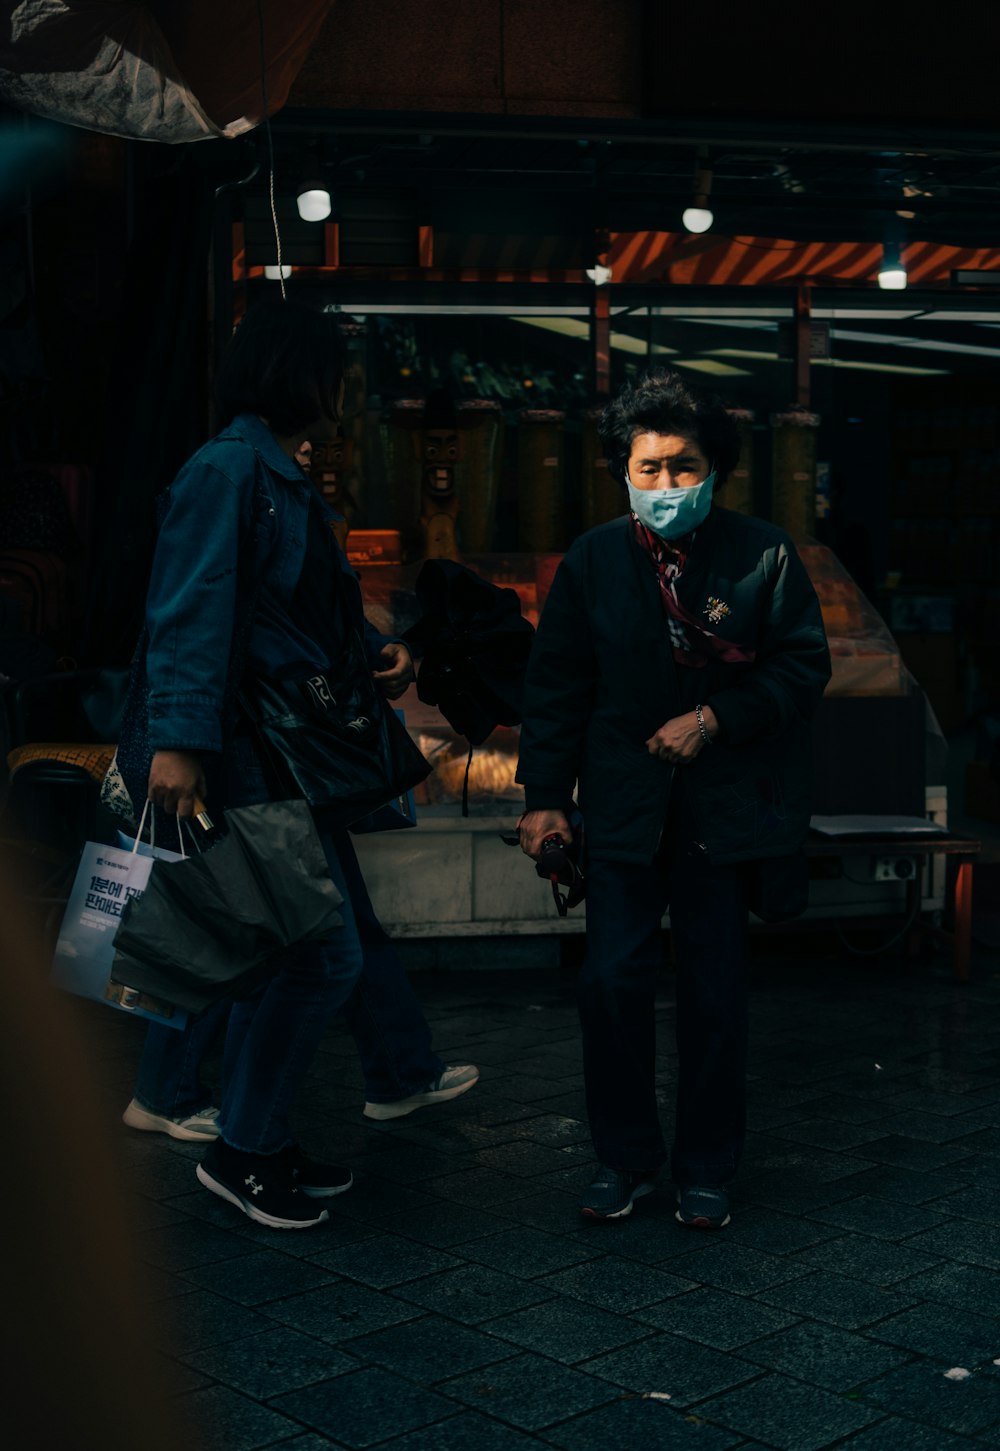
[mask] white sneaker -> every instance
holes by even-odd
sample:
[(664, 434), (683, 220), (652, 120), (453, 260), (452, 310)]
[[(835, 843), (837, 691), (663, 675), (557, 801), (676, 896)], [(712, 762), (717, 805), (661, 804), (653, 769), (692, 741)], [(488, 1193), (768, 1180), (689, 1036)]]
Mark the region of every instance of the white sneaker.
[(122, 1121), (131, 1128), (145, 1131), (162, 1132), (178, 1140), (209, 1142), (219, 1136), (220, 1131), (217, 1121), (219, 1110), (214, 1107), (208, 1107), (188, 1116), (169, 1117), (156, 1114), (144, 1108), (133, 1097), (122, 1117)]
[(384, 1120), (405, 1116), (422, 1107), (453, 1099), (472, 1088), (479, 1079), (479, 1068), (473, 1065), (446, 1067), (438, 1079), (425, 1090), (395, 1101), (385, 1102), (366, 1102), (362, 1113), (371, 1119)]

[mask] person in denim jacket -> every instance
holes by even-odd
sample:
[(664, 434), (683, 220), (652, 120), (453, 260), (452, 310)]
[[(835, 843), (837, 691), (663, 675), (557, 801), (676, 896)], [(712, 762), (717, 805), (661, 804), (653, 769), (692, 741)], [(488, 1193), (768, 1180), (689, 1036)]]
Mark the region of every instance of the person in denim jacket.
[[(236, 698), (243, 672), (279, 679), (303, 678), (330, 668), (353, 629), (363, 633), (374, 677), (389, 700), (399, 698), (415, 676), (407, 645), (380, 634), (365, 621), (360, 588), (329, 527), (333, 515), (294, 460), (305, 439), (319, 443), (335, 431), (343, 396), (341, 340), (332, 318), (286, 302), (251, 309), (231, 343), (219, 375), (218, 401), (228, 424), (183, 467), (163, 500), (142, 638), (136, 655), (117, 759), (133, 802), (149, 797), (161, 814), (190, 818), (203, 800), (219, 819), (224, 809), (264, 801), (278, 794), (265, 775), (251, 730), (241, 721)], [(301, 945), (281, 958), (275, 974), (253, 997), (234, 1002), (227, 1017), (221, 1108), (209, 1110), (197, 1076), (202, 1053), (218, 1024), (211, 1013), (184, 1032), (151, 1026), (126, 1124), (211, 1143), (196, 1172), (201, 1183), (259, 1222), (278, 1228), (308, 1227), (328, 1217), (319, 1201), (351, 1187), (350, 1170), (306, 1158), (289, 1129), (289, 1106), (333, 1013), (343, 1009), (358, 1044), (366, 1080), (367, 1116), (391, 1118), (464, 1092), (478, 1079), (475, 1067), (446, 1067), (432, 1051), (429, 1029), (391, 943), (374, 914), (347, 831), (317, 807), (313, 813), (333, 881), (343, 896), (344, 925), (325, 942)]]

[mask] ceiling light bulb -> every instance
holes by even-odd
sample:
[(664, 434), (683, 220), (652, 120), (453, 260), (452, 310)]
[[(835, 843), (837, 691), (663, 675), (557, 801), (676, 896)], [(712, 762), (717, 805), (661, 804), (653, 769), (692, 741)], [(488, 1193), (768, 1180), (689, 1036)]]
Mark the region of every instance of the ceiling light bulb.
[(265, 277), (269, 280), (276, 281), (282, 278), (286, 279), (291, 276), (292, 270), (292, 266), (283, 264), (280, 268), (276, 265), (266, 265), (264, 269)]
[(682, 217), (682, 224), (689, 233), (700, 234), (708, 231), (713, 224), (714, 218), (712, 211), (705, 206), (691, 206), (684, 210)]
[(878, 286), (884, 290), (905, 290), (907, 286), (907, 274), (901, 263), (897, 262), (884, 263), (878, 274)]
[(593, 268), (586, 269), (585, 274), (590, 281), (596, 286), (603, 286), (608, 284), (612, 278), (612, 269), (606, 266), (598, 264)]
[(320, 222), (330, 216), (332, 208), (331, 196), (328, 190), (321, 186), (308, 186), (298, 193), (297, 200), (298, 213), (301, 219), (308, 222)]

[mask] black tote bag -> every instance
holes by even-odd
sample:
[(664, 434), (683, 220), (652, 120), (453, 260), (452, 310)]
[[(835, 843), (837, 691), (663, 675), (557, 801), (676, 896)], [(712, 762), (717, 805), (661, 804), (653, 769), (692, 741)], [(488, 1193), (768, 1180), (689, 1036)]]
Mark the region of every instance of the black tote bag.
[(224, 835), (204, 852), (176, 861), (154, 860), (144, 893), (126, 903), (114, 940), (116, 953), (111, 969), (111, 979), (198, 1014), (220, 998), (247, 992), (277, 971), (277, 954), (295, 944), (323, 939), (342, 926), (341, 895), (331, 878), (325, 854), (307, 803), (292, 800), (230, 809), (225, 813)]
[(238, 699), (260, 743), (265, 764), (280, 789), (313, 805), (330, 809), (347, 825), (402, 795), (429, 776), (432, 769), (392, 709), (384, 701), (371, 676), (363, 644), (355, 632), (339, 666), (299, 681), (245, 677)]

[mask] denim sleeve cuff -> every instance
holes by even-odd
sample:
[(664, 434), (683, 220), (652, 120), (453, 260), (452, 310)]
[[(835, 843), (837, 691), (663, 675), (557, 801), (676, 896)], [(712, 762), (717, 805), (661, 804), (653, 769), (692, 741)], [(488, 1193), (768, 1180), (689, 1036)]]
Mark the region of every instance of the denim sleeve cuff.
[(175, 750), (219, 753), (222, 749), (222, 731), (217, 709), (200, 707), (194, 702), (172, 703), (150, 700), (148, 740), (153, 750)]

